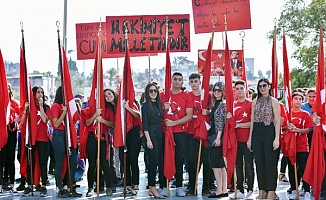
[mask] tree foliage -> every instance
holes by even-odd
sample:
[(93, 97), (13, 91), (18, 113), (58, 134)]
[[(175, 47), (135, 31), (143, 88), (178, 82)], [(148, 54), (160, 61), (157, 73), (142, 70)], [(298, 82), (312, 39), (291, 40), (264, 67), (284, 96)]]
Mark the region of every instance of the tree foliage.
[[(326, 7), (325, 0), (290, 0), (283, 6), (280, 17), (278, 20), (276, 32), (280, 40), (283, 34), (282, 27), (284, 27), (286, 37), (292, 41), (294, 48), (294, 52), (292, 56), (294, 58), (301, 64), (293, 68), (291, 72), (291, 80), (292, 88), (301, 87), (311, 87), (315, 86), (315, 78), (319, 41), (319, 26), (322, 25), (326, 29)], [(273, 31), (269, 31), (269, 38), (272, 38)]]

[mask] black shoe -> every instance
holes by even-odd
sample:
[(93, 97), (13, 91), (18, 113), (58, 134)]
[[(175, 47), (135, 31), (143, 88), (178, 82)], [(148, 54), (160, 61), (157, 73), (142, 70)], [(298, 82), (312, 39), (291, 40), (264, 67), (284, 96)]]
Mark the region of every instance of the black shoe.
[(75, 189), (74, 188), (70, 194), (69, 192), (69, 197), (82, 197), (82, 194), (81, 193), (77, 193)]
[(60, 198), (67, 198), (68, 196), (68, 194), (66, 190), (65, 189), (61, 189), (60, 191), (59, 189), (58, 196)]
[(209, 189), (205, 188), (206, 189), (202, 189), (202, 196), (207, 196), (212, 195), (212, 194)]
[(42, 185), (37, 185), (35, 188), (36, 191), (40, 192), (42, 187), (40, 186)]
[(50, 186), (50, 182), (49, 179), (47, 179), (46, 184), (46, 186)]
[(234, 191), (234, 188), (235, 187), (231, 186), (228, 192), (231, 193), (235, 192)]
[(22, 195), (25, 196), (30, 196), (32, 192), (32, 190), (29, 186), (27, 187), (26, 187)]
[(146, 187), (147, 191), (149, 189), (149, 185), (147, 185)]
[(25, 189), (25, 184), (22, 184), (22, 183), (15, 189), (18, 191), (24, 191)]
[(121, 179), (117, 181), (117, 186), (123, 186), (124, 184), (123, 179)]
[(46, 197), (47, 195), (47, 189), (44, 187), (42, 187), (40, 193), (41, 198), (42, 197)]
[(186, 193), (186, 196), (195, 196), (194, 191), (194, 189), (190, 188), (189, 189)]
[(288, 194), (291, 194), (292, 192), (291, 186), (287, 191)]
[(112, 188), (111, 186), (112, 192), (112, 193), (116, 193), (116, 191), (117, 191), (115, 186), (113, 186)]
[(222, 195), (221, 193), (222, 197), (228, 197), (229, 196), (228, 193), (222, 193)]
[(49, 171), (48, 174), (53, 175), (55, 175), (55, 172), (53, 171)]

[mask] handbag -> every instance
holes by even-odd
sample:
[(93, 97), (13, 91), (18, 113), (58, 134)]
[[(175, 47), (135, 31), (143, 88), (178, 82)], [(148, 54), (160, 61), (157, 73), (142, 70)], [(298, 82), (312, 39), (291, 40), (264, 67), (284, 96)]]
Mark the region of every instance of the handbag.
[(214, 148), (215, 147), (214, 142), (216, 140), (217, 136), (216, 132), (215, 134), (213, 134), (207, 137), (208, 144), (208, 148)]

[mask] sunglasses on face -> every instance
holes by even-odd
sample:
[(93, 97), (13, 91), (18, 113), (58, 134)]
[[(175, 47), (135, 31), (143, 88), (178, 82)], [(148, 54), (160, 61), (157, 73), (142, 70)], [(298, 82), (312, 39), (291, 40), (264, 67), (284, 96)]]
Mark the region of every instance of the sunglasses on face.
[(214, 87), (213, 92), (222, 92), (222, 90), (220, 89), (215, 88)]
[(149, 89), (149, 93), (157, 93), (159, 91), (156, 89)]
[(258, 88), (259, 86), (260, 90), (261, 88), (265, 88), (269, 85), (266, 83), (262, 84), (259, 84)]

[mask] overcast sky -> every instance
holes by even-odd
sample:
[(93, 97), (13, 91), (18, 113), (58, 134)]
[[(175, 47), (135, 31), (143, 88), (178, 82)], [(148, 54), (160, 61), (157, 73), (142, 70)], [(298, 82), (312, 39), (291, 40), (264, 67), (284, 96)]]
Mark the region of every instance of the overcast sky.
[[(63, 13), (63, 0), (30, 0), (26, 1), (16, 0), (0, 0), (1, 4), (0, 9), (0, 23), (1, 27), (0, 36), (0, 47), (5, 60), (15, 62), (19, 62), (19, 47), (21, 40), (21, 33), (20, 20), (24, 23), (26, 54), (26, 61), (29, 72), (36, 70), (43, 72), (50, 71), (56, 74), (58, 53), (56, 20), (61, 22), (60, 28), (62, 37)], [(187, 53), (172, 53), (170, 57), (179, 56), (186, 56), (191, 60), (197, 62), (197, 55), (198, 49), (206, 49), (211, 34), (195, 34), (193, 29), (192, 4), (192, 0), (95, 0), (91, 1), (87, 0), (68, 0), (68, 7), (67, 40), (67, 50), (76, 50), (76, 40), (75, 23), (82, 23), (95, 22), (100, 20), (105, 21), (105, 16), (120, 15), (183, 14), (190, 14), (191, 44), (191, 52)], [(246, 30), (245, 45), (245, 58), (255, 58), (255, 67), (256, 75), (259, 68), (267, 72), (271, 67), (271, 42), (267, 40), (267, 32), (273, 28), (274, 24), (273, 19), (279, 17), (284, 0), (251, 0), (251, 14), (252, 30)], [(148, 67), (148, 57), (132, 58), (131, 63), (132, 68), (137, 71), (142, 71)], [(241, 49), (241, 39), (239, 35), (239, 31), (233, 31), (228, 33), (230, 49)], [(86, 70), (87, 74), (92, 72), (94, 60), (88, 60), (86, 61), (76, 61), (80, 72)], [(165, 65), (165, 54), (161, 54), (151, 58), (151, 68), (156, 67), (160, 68)], [(214, 49), (222, 49), (222, 34), (216, 32), (214, 42)], [(116, 67), (117, 59), (104, 59), (104, 70), (112, 67)], [(278, 42), (278, 55), (280, 66), (280, 70), (282, 70), (281, 42)], [(76, 51), (70, 54), (73, 60), (77, 60)], [(295, 62), (291, 59), (290, 68), (295, 67)], [(291, 55), (291, 44), (288, 44), (288, 54)], [(123, 57), (118, 61), (121, 68), (123, 64)]]

